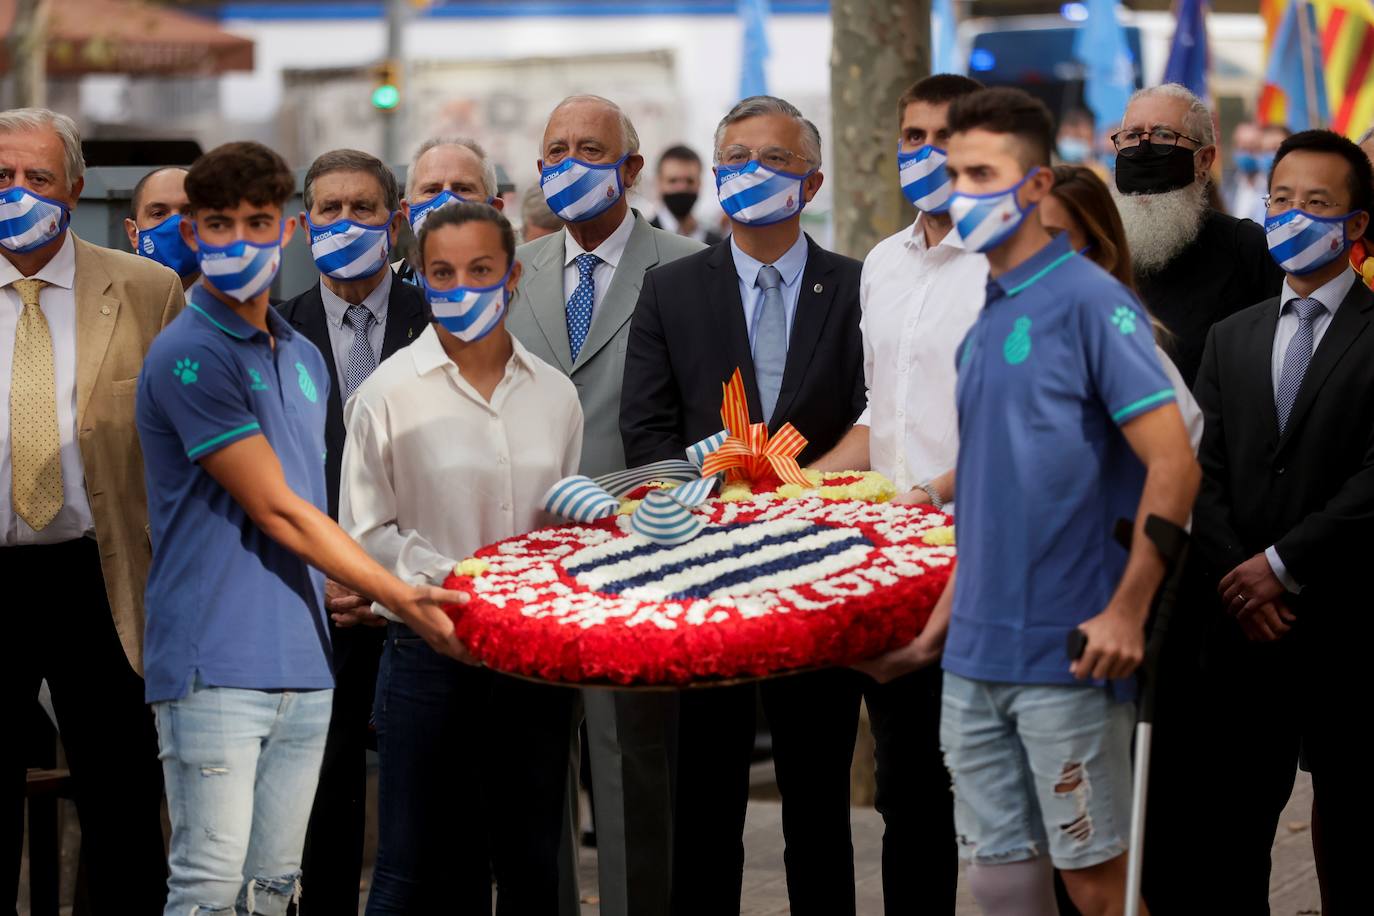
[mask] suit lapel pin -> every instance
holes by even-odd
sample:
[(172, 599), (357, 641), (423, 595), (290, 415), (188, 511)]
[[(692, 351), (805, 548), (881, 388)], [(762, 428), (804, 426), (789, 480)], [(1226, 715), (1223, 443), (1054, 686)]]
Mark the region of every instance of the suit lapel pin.
[(413, 327), (407, 329), (407, 339), (413, 339)]
[(814, 293), (819, 294), (823, 292), (823, 285), (819, 283), (814, 285), (813, 290)]

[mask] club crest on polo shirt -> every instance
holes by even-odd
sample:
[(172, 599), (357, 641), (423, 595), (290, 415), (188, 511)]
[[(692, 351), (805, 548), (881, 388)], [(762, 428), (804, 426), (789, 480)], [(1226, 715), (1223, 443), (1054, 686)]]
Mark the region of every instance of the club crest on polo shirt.
[(1003, 353), (1005, 361), (1010, 365), (1018, 365), (1026, 361), (1030, 354), (1032, 345), (1030, 330), (1032, 322), (1028, 316), (1022, 316), (1014, 321), (1013, 330), (1006, 339), (1003, 346)]
[(316, 403), (318, 399), (318, 391), (305, 365), (299, 361), (294, 365), (298, 372), (298, 383), (301, 390), (306, 399), (312, 403)]
[(259, 371), (251, 368), (247, 370), (250, 378), (250, 386), (251, 390), (260, 391), (267, 391), (268, 387), (263, 380)]

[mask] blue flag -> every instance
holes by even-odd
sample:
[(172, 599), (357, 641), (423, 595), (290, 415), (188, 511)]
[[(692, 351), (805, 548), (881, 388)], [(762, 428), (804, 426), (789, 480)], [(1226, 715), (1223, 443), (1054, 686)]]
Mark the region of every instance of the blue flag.
[(1208, 45), (1206, 31), (1206, 0), (1178, 0), (1176, 27), (1163, 79), (1164, 83), (1177, 83), (1183, 85), (1200, 98), (1207, 98)]
[(740, 99), (767, 94), (767, 81), (765, 64), (770, 52), (766, 28), (769, 15), (769, 0), (738, 0), (737, 10), (743, 26), (743, 32), (740, 89)]
[[(1288, 125), (1295, 131), (1324, 126), (1330, 123), (1330, 111), (1325, 84), (1321, 42), (1314, 6), (1305, 0), (1295, 0), (1287, 8), (1272, 45), (1266, 81), (1282, 90), (1286, 98)], [(1307, 42), (1307, 52), (1303, 47), (1304, 37)]]
[(964, 68), (959, 58), (956, 30), (957, 26), (952, 0), (932, 0), (931, 53), (931, 73), (964, 73)]
[(1086, 103), (1094, 115), (1098, 132), (1104, 131), (1112, 125), (1119, 123), (1131, 94), (1135, 88), (1134, 62), (1125, 33), (1116, 16), (1117, 0), (1087, 0), (1088, 19), (1075, 35), (1074, 57), (1085, 65), (1084, 94)]

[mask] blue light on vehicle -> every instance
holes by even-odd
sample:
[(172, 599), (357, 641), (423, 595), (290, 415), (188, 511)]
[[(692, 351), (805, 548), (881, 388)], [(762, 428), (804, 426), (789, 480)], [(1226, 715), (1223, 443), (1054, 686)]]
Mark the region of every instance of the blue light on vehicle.
[(1062, 5), (1060, 9), (1061, 16), (1065, 19), (1072, 22), (1083, 22), (1087, 20), (1089, 15), (1086, 5), (1081, 2), (1067, 2)]
[(994, 69), (996, 65), (996, 58), (993, 52), (989, 50), (980, 48), (972, 50), (969, 60), (969, 66), (971, 70), (978, 71), (990, 71)]

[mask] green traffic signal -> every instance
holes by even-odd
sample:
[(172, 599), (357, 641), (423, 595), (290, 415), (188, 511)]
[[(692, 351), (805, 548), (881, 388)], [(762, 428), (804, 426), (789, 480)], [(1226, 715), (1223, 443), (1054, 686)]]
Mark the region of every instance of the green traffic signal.
[(395, 84), (386, 83), (378, 86), (372, 91), (371, 102), (375, 108), (383, 110), (392, 110), (398, 106), (400, 99), (400, 90)]

